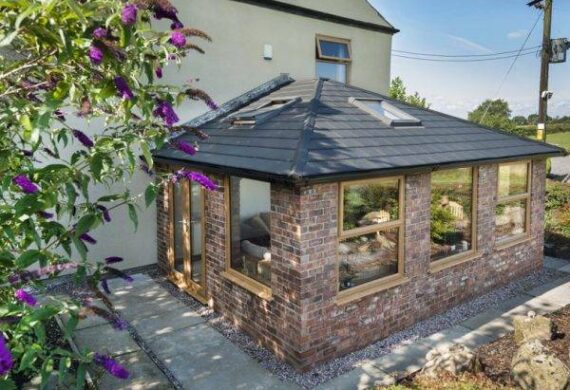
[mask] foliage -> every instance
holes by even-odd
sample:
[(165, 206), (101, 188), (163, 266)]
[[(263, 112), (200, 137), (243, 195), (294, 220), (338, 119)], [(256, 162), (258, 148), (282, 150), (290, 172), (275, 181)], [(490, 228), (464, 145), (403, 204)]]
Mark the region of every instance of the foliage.
[(447, 209), (442, 207), (436, 202), (432, 202), (431, 209), (431, 238), (432, 242), (442, 243), (445, 239), (446, 234), (451, 231), (454, 231), (455, 218), (451, 211)]
[[(90, 312), (105, 317), (118, 329), (125, 327), (111, 312), (89, 306), (92, 298), (105, 299), (98, 282), (112, 275), (121, 275), (127, 282), (130, 278), (110, 266), (121, 258), (98, 259), (90, 256), (89, 247), (97, 242), (90, 234), (110, 221), (117, 207), (126, 207), (133, 224), (137, 224), (138, 200), (144, 196), (147, 206), (153, 202), (159, 187), (170, 180), (169, 176), (159, 177), (141, 194), (133, 194), (122, 185), (140, 168), (139, 153), (143, 156), (145, 171), (154, 168), (150, 149), (166, 144), (172, 132), (193, 129), (176, 125), (179, 119), (172, 107), (190, 101), (203, 100), (212, 108), (216, 107), (207, 94), (188, 85), (170, 86), (156, 82), (166, 64), (178, 62), (192, 50), (203, 51), (185, 39), (189, 37), (210, 38), (201, 31), (184, 27), (177, 17), (175, 8), (166, 0), (138, 0), (132, 4), (111, 0), (14, 0), (0, 2), (0, 186), (0, 341), (0, 361), (2, 386), (9, 386), (10, 378), (40, 374), (44, 384), (52, 371), (59, 370), (62, 381), (73, 366), (79, 388), (83, 385), (86, 365), (96, 362), (118, 377), (128, 375), (104, 355), (47, 347), (45, 325), (58, 314), (69, 313), (65, 337), (69, 339), (80, 318)], [(54, 276), (65, 270), (75, 270), (75, 281), (88, 287), (91, 297), (52, 300), (48, 303), (36, 302), (34, 295), (42, 290), (41, 278)], [(153, 26), (155, 19), (170, 18), (173, 31), (157, 31)], [(211, 187), (207, 179), (191, 172), (180, 172), (175, 179), (195, 179)], [(95, 197), (94, 187), (107, 188), (107, 195)], [(172, 145), (186, 151), (195, 151), (190, 144)], [(87, 123), (97, 130), (87, 134), (77, 128), (87, 128)]]
[(398, 100), (420, 108), (429, 108), (430, 106), (426, 99), (421, 97), (418, 92), (408, 96), (406, 88), (403, 81), (400, 77), (396, 77), (396, 78), (392, 80), (391, 85), (389, 91), (389, 96), (394, 99)]
[(514, 124), (511, 119), (512, 112), (509, 107), (508, 103), (504, 100), (500, 99), (494, 100), (487, 99), (472, 111), (468, 113), (468, 120), (488, 127), (510, 131), (514, 130)]

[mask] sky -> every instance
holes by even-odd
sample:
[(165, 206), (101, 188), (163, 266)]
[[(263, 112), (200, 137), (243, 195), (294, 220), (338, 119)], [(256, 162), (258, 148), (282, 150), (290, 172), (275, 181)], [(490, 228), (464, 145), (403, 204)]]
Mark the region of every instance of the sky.
[[(526, 6), (528, 0), (369, 0), (389, 22), (401, 31), (393, 38), (393, 50), (450, 55), (477, 55), (519, 50), (528, 34), (539, 17), (539, 22), (525, 47), (534, 47), (542, 44), (542, 11)], [(431, 108), (453, 115), (463, 117), (486, 98), (502, 98), (508, 101), (514, 115), (527, 115), (538, 112), (538, 102), (540, 59), (533, 54), (519, 58), (500, 91), (499, 88), (514, 58), (490, 62), (454, 63), (418, 61), (393, 56), (402, 53), (392, 52), (392, 77), (400, 76), (410, 92), (417, 91), (432, 104)], [(570, 62), (551, 65), (549, 90), (555, 93), (549, 104), (549, 116), (570, 115)], [(554, 0), (552, 38), (570, 38), (570, 0)]]

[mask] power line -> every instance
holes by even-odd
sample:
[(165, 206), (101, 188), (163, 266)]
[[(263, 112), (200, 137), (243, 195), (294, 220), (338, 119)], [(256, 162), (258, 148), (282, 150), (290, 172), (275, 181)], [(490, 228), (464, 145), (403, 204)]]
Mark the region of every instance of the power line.
[[(514, 59), (507, 71), (501, 83), (498, 88), (496, 93), (494, 99), (496, 99), (504, 86), (518, 59), (521, 55), (520, 54), (524, 51), (525, 47), (537, 26), (542, 16), (540, 13), (537, 19), (527, 35), (519, 51), (519, 54)], [(482, 123), (489, 111), (491, 104), (488, 104), (486, 110), (481, 118), (480, 123)]]
[[(411, 51), (397, 50), (394, 49), (393, 52), (401, 53), (410, 55), (414, 55), (431, 57), (454, 58), (460, 58), (483, 57), (491, 57), (509, 54), (518, 53), (520, 50), (515, 50), (509, 51), (499, 52), (488, 54), (477, 54), (455, 55), (450, 55), (430, 53), (414, 52)], [(536, 46), (525, 49), (525, 51), (528, 51), (541, 48), (541, 44)]]
[(530, 55), (536, 55), (539, 51), (535, 50), (531, 52), (527, 52), (520, 54), (506, 56), (502, 56), (490, 58), (468, 59), (446, 59), (426, 58), (409, 56), (394, 54), (391, 56), (400, 58), (420, 61), (439, 62), (449, 62), (453, 63), (454, 62), (458, 63), (481, 62), (494, 61), (508, 59), (513, 58), (517, 59), (520, 57)]

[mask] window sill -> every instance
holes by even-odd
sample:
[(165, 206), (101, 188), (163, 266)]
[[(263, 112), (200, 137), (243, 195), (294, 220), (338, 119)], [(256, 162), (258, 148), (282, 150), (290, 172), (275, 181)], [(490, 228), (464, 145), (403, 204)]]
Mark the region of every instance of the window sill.
[(398, 274), (365, 284), (353, 288), (345, 291), (339, 292), (336, 299), (336, 304), (340, 306), (376, 293), (396, 287), (408, 282), (408, 278), (402, 275)]
[(267, 301), (272, 301), (272, 292), (270, 288), (252, 279), (233, 270), (227, 270), (222, 273), (223, 277), (231, 282), (248, 291), (260, 298)]
[(521, 234), (513, 237), (501, 240), (498, 240), (496, 244), (496, 250), (501, 250), (509, 248), (513, 246), (521, 244), (531, 240), (531, 236), (525, 233)]
[(473, 251), (471, 251), (466, 253), (462, 253), (455, 255), (442, 259), (430, 263), (429, 270), (430, 273), (436, 273), (443, 270), (471, 261), (479, 257), (481, 253)]

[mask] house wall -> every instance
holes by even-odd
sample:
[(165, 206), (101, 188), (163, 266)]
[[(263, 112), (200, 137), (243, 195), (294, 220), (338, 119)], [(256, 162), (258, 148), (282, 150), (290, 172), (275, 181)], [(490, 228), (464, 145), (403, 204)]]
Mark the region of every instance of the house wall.
[[(316, 69), (315, 48), (315, 34), (323, 34), (352, 40), (353, 61), (351, 72), (351, 83), (369, 90), (386, 93), (389, 87), (391, 42), (392, 36), (388, 34), (292, 14), (231, 0), (173, 0), (173, 4), (179, 9), (179, 17), (187, 26), (202, 29), (212, 37), (213, 43), (193, 39), (207, 52), (203, 55), (195, 52), (183, 60), (179, 68), (174, 62), (165, 69), (163, 83), (174, 85), (182, 85), (192, 80), (193, 86), (208, 92), (216, 102), (223, 103), (283, 73), (289, 73), (295, 78), (314, 78)], [(156, 215), (154, 206), (147, 209), (141, 199), (138, 231), (133, 230), (126, 210), (118, 210), (113, 213), (113, 222), (92, 233), (96, 239), (106, 245), (98, 245), (90, 248), (92, 258), (100, 259), (110, 256), (120, 256), (126, 258), (121, 267), (128, 268), (155, 263), (156, 241), (149, 238), (154, 236)], [(381, 24), (387, 24), (365, 0), (328, 0), (292, 1), (285, 2), (356, 19)], [(118, 193), (129, 187), (132, 194), (142, 193), (150, 179), (143, 172), (137, 172), (134, 177), (115, 187)], [(176, 109), (183, 123), (205, 112), (207, 108), (202, 102), (183, 104)], [(72, 126), (83, 129), (90, 134), (99, 134), (102, 124), (90, 125), (73, 122)], [(263, 49), (265, 44), (272, 44), (274, 57), (271, 61), (263, 60)], [(155, 22), (157, 28), (169, 29), (170, 21)], [(101, 196), (108, 192), (106, 187), (95, 188), (95, 194)]]
[[(343, 304), (337, 303), (338, 267), (337, 253), (338, 241), (338, 183), (314, 185), (296, 188), (273, 184), (271, 192), (272, 300), (266, 300), (224, 277), (226, 254), (226, 190), (222, 176), (214, 176), (220, 184), (220, 189), (206, 194), (206, 237), (208, 294), (216, 310), (279, 356), (302, 370), (358, 349), (456, 305), (540, 268), (542, 264), (545, 187), (545, 161), (533, 162), (532, 177), (530, 238), (526, 241), (500, 250), (495, 243), (495, 210), (498, 165), (486, 165), (479, 167), (478, 184), (477, 241), (479, 254), (476, 258), (436, 272), (430, 272), (430, 211), (431, 193), (429, 172), (405, 177), (405, 273), (408, 280), (404, 284)], [(165, 242), (164, 215), (164, 201), (159, 196), (158, 241)], [(163, 262), (165, 248), (161, 243), (158, 256)]]

